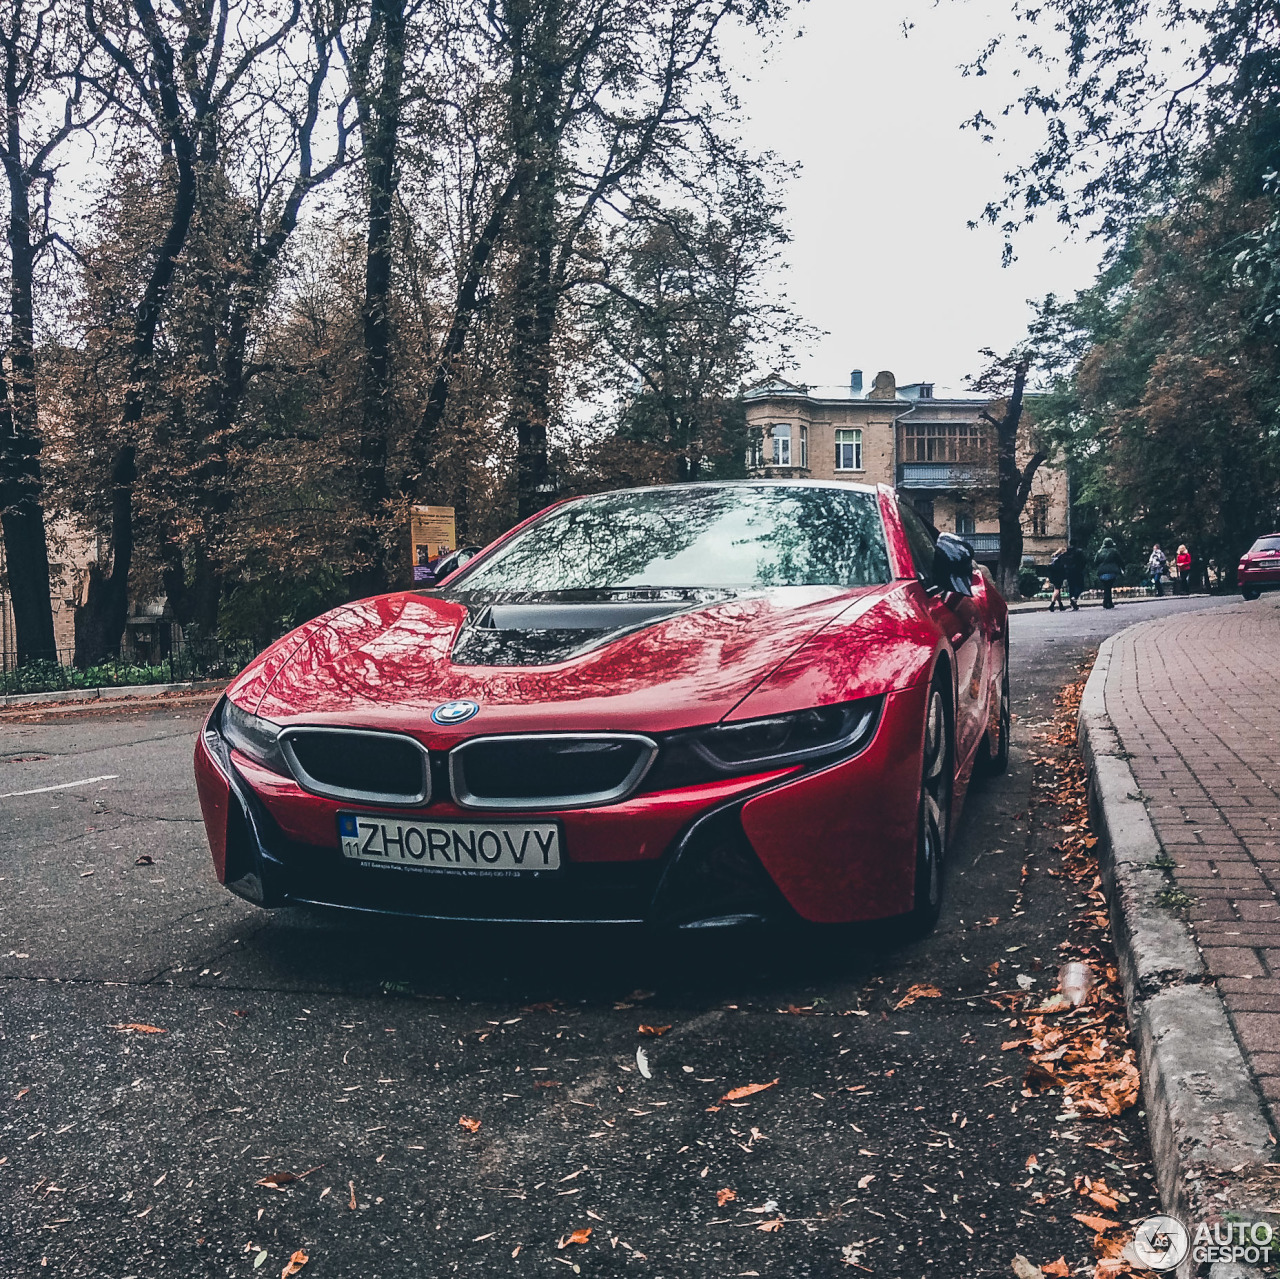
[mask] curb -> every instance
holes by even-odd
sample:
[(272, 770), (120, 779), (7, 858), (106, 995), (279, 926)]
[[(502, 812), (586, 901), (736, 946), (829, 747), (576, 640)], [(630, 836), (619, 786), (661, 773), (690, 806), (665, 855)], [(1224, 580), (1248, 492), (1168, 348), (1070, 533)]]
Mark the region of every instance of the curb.
[[(1248, 1221), (1279, 1221), (1264, 1187), (1265, 1165), (1276, 1159), (1276, 1142), (1216, 985), (1209, 981), (1189, 924), (1160, 901), (1169, 886), (1162, 849), (1118, 735), (1105, 709), (1105, 687), (1114, 646), (1126, 629), (1103, 642), (1083, 693), (1078, 716), (1078, 739), (1089, 772), (1089, 808), (1099, 840), (1100, 859), (1130, 1024), (1139, 1056), (1148, 1129), (1162, 1205), (1194, 1232), (1197, 1223), (1231, 1217)], [(1262, 1272), (1253, 1267), (1216, 1261), (1207, 1272), (1212, 1279), (1262, 1279)], [(1188, 1258), (1177, 1270), (1178, 1279), (1205, 1274), (1205, 1265)]]
[(99, 688), (58, 690), (39, 693), (0, 696), (0, 708), (57, 703), (71, 703), (153, 696), (174, 692), (192, 692), (211, 691), (225, 687), (227, 681), (222, 680), (122, 686), (104, 686)]

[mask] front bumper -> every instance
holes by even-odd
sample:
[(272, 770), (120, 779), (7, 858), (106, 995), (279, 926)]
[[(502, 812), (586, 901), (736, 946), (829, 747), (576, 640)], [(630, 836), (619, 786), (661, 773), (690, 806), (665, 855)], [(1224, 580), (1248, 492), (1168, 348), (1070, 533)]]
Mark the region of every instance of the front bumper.
[[(747, 921), (840, 923), (880, 919), (903, 913), (912, 906), (921, 724), (925, 687), (890, 694), (872, 742), (855, 757), (808, 773), (794, 769), (643, 795), (613, 805), (555, 813), (563, 828), (567, 862), (561, 870), (501, 877), (353, 863), (340, 855), (337, 832), (338, 811), (381, 811), (319, 797), (234, 752), (208, 724), (197, 738), (194, 769), (215, 869), (225, 886), (262, 906), (309, 904), (420, 918), (503, 922), (628, 923), (692, 929)], [(439, 801), (429, 811), (439, 819), (475, 817)]]
[(1237, 586), (1243, 591), (1258, 591), (1263, 592), (1280, 590), (1280, 563), (1263, 568), (1237, 569)]

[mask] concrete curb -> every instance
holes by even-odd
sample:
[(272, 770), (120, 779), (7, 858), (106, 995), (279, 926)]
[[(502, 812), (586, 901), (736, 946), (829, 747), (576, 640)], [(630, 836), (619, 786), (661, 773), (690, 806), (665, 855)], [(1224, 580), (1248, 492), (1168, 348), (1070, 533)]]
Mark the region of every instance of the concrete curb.
[[(1146, 1115), (1162, 1204), (1193, 1231), (1199, 1223), (1228, 1217), (1280, 1225), (1280, 1218), (1265, 1189), (1266, 1164), (1276, 1159), (1276, 1144), (1255, 1085), (1217, 989), (1208, 979), (1189, 925), (1161, 900), (1170, 887), (1164, 854), (1122, 745), (1105, 708), (1105, 688), (1115, 644), (1127, 631), (1118, 632), (1103, 643), (1085, 688), (1078, 715), (1078, 737), (1089, 772), (1089, 799), (1129, 1017), (1142, 1071)], [(1188, 1258), (1176, 1271), (1179, 1279), (1207, 1274), (1213, 1279), (1261, 1279), (1261, 1270), (1218, 1261), (1209, 1268)]]
[(107, 686), (89, 689), (71, 689), (37, 693), (0, 696), (0, 708), (55, 703), (73, 703), (126, 698), (156, 696), (164, 693), (213, 691), (225, 687), (227, 680), (216, 680), (161, 684), (122, 686)]

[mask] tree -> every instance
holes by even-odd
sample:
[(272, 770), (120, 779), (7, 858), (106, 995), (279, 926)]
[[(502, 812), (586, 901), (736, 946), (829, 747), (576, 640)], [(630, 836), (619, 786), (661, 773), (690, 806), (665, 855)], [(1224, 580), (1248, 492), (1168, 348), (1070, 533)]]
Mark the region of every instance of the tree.
[(1032, 356), (1023, 350), (1001, 358), (987, 350), (990, 365), (973, 382), (974, 389), (999, 393), (1001, 398), (993, 405), (999, 417), (984, 409), (980, 416), (993, 428), (995, 436), (996, 478), (996, 502), (1000, 539), (997, 580), (1002, 592), (1010, 598), (1017, 593), (1024, 544), (1021, 520), (1037, 470), (1048, 458), (1048, 451), (1037, 442), (1026, 446), (1020, 436), (1024, 413), (1024, 399)]
[(77, 665), (89, 665), (117, 649), (126, 623), (131, 567), (135, 548), (133, 498), (139, 439), (153, 380), (156, 336), (161, 316), (197, 204), (199, 172), (216, 166), (223, 129), (237, 97), (265, 54), (280, 47), (300, 19), (301, 0), (264, 29), (256, 22), (233, 21), (230, 3), (194, 0), (171, 17), (158, 15), (149, 0), (117, 0), (114, 6), (85, 0), (86, 27), (119, 70), (122, 83), (131, 91), (124, 104), (130, 118), (149, 133), (162, 174), (166, 209), (149, 268), (133, 308), (124, 373), (125, 381), (110, 460), (110, 567), (92, 566), (85, 599), (75, 616)]
[[(9, 250), (9, 331), (7, 347), (7, 376), (0, 372), (0, 517), (15, 624), (18, 663), (56, 657), (44, 508), (44, 484), (35, 338), (36, 267), (42, 252), (59, 238), (48, 221), (57, 152), (76, 131), (92, 126), (105, 108), (88, 49), (58, 4), (13, 0), (0, 27), (0, 77), (3, 81), (5, 119), (0, 138), (0, 158), (8, 189), (7, 243)], [(44, 224), (33, 227), (33, 194), (43, 187)]]

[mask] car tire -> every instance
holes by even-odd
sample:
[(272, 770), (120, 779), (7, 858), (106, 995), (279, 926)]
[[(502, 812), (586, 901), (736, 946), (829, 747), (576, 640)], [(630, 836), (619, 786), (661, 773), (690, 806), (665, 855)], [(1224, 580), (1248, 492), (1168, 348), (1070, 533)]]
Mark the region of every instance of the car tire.
[(921, 938), (932, 931), (940, 915), (942, 896), (942, 878), (949, 843), (954, 773), (954, 752), (949, 687), (944, 678), (935, 678), (928, 697), (924, 725), (913, 908), (904, 919), (902, 930), (905, 939)]
[(978, 761), (979, 770), (983, 775), (993, 776), (1005, 773), (1008, 767), (1011, 730), (1011, 700), (1009, 666), (1009, 648), (1006, 640), (996, 744), (993, 750), (990, 729), (985, 733)]
[(1242, 596), (1245, 601), (1253, 601), (1259, 599), (1261, 594), (1260, 590), (1246, 589), (1242, 589)]

